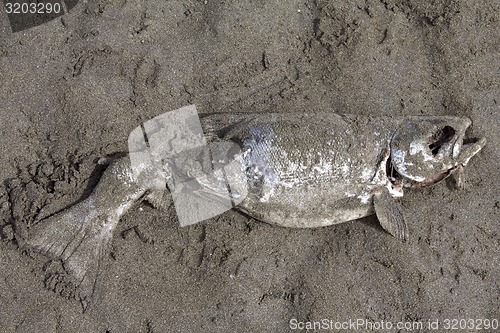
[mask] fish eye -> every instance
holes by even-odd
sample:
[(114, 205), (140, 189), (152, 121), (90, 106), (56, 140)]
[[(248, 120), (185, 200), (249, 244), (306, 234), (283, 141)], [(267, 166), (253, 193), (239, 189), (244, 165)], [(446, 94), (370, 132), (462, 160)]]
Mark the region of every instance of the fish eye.
[(428, 146), (431, 151), (433, 155), (437, 155), (439, 151), (443, 144), (450, 141), (454, 136), (456, 132), (455, 131), (451, 126), (445, 126), (439, 129), (430, 137)]

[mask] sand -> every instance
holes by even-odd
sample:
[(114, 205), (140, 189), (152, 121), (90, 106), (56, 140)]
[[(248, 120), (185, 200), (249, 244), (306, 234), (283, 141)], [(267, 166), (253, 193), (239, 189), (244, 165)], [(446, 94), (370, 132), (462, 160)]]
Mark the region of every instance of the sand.
[[(168, 1), (81, 1), (70, 13), (42, 25), (12, 34), (5, 12), (0, 14), (0, 180), (0, 331), (5, 332), (296, 332), (294, 322), (329, 320), (333, 323), (361, 319), (369, 323), (412, 321), (425, 323), (422, 331), (444, 332), (445, 319), (499, 319), (499, 189), (500, 7), (498, 1), (439, 0), (430, 2), (413, 0), (350, 1)], [(378, 115), (452, 115), (472, 118), (469, 137), (487, 137), (488, 145), (467, 165), (465, 190), (453, 191), (443, 182), (431, 188), (407, 192), (401, 200), (409, 224), (410, 242), (403, 244), (383, 231), (374, 216), (326, 228), (304, 230), (273, 227), (234, 212), (182, 229), (173, 212), (163, 213), (143, 203), (124, 216), (114, 234), (111, 255), (105, 259), (92, 305), (85, 314), (62, 264), (18, 246), (34, 221), (87, 197), (105, 168), (96, 164), (100, 157), (127, 151), (127, 135), (144, 121), (193, 102), (201, 112), (329, 112)], [(440, 320), (438, 330), (428, 330), (428, 321)], [(374, 326), (363, 331), (387, 331)]]

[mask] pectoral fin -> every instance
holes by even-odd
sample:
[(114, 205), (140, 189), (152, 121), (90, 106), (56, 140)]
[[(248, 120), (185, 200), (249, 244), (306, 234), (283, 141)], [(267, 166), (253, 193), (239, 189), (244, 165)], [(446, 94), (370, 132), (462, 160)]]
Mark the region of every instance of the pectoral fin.
[(388, 190), (384, 189), (384, 190), (381, 194), (374, 197), (374, 206), (377, 217), (382, 227), (390, 234), (404, 242), (408, 241), (408, 227), (403, 216), (401, 212), (400, 204), (390, 195)]

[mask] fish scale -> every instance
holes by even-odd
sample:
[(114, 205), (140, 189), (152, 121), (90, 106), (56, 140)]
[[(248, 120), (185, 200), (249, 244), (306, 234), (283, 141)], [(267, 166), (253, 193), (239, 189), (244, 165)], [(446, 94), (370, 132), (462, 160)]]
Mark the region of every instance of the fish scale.
[[(376, 127), (366, 127), (362, 130), (366, 132), (365, 137), (351, 135), (358, 129), (338, 116), (332, 121), (332, 115), (317, 114), (313, 116), (300, 115), (298, 120), (278, 116), (274, 119), (264, 124), (251, 120), (238, 126), (224, 136), (225, 139), (243, 138), (242, 149), (247, 152), (245, 159), (246, 166), (251, 170), (261, 170), (264, 164), (267, 172), (271, 173), (279, 180), (286, 184), (309, 184), (319, 181), (335, 181), (340, 183), (367, 182), (360, 177), (366, 172), (367, 166), (374, 173), (381, 149), (387, 148), (382, 144), (386, 137), (366, 143), (371, 132), (376, 131)], [(297, 127), (296, 122), (309, 122), (303, 128)], [(249, 177), (256, 176), (254, 171)]]
[[(213, 127), (210, 122), (216, 123), (224, 128), (223, 123), (228, 122), (228, 129), (217, 133), (218, 140), (238, 142), (242, 149), (248, 187), (248, 196), (235, 208), (246, 212), (259, 219), (272, 223), (279, 219), (281, 225), (295, 227), (328, 225), (347, 218), (334, 213), (336, 210), (349, 212), (350, 216), (361, 217), (371, 212), (369, 201), (363, 198), (369, 194), (366, 184), (372, 181), (381, 161), (381, 156), (388, 150), (387, 141), (393, 133), (386, 130), (398, 120), (386, 118), (374, 118), (360, 122), (355, 118), (325, 113), (286, 114), (246, 115), (243, 121), (235, 121), (234, 114), (229, 121), (220, 118), (225, 115), (210, 115), (204, 124), (209, 128)], [(384, 186), (381, 182), (372, 185)], [(377, 136), (378, 131), (386, 134)], [(352, 209), (355, 205), (361, 207)]]

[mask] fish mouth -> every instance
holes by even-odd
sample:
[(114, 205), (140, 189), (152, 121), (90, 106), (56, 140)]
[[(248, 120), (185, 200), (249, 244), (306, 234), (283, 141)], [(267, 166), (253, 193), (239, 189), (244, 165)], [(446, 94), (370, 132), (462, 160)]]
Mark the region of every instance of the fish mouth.
[(386, 164), (386, 174), (387, 178), (391, 184), (395, 187), (416, 188), (420, 188), (430, 186), (435, 184), (445, 179), (451, 175), (454, 170), (458, 168), (458, 165), (451, 168), (441, 173), (435, 175), (424, 180), (420, 181), (413, 180), (404, 176), (400, 174), (394, 166), (392, 162), (391, 156), (388, 157)]
[(461, 143), (462, 135), (456, 135), (456, 132), (454, 128), (450, 126), (444, 126), (436, 131), (429, 139), (428, 143), (428, 147), (434, 157), (445, 147), (449, 145), (447, 144), (454, 139), (455, 139), (453, 146), (453, 152), (455, 152), (455, 148), (459, 149), (460, 147), (456, 145)]
[(460, 151), (457, 157), (457, 163), (463, 166), (467, 165), (471, 157), (475, 155), (485, 146), (486, 142), (486, 138), (468, 138), (463, 140)]
[(443, 136), (437, 136), (434, 141), (429, 143), (429, 148), (435, 155), (439, 152), (443, 145), (448, 143), (456, 136), (452, 146), (453, 146), (453, 158), (455, 162), (453, 166), (442, 172), (426, 178), (424, 180), (420, 181), (413, 180), (404, 176), (399, 173), (393, 164), (391, 155), (386, 161), (386, 175), (389, 181), (395, 186), (402, 186), (406, 188), (419, 188), (431, 186), (445, 179), (454, 173), (458, 169), (466, 166), (468, 163), (471, 157), (478, 153), (484, 146), (486, 142), (486, 138), (476, 138), (478, 137), (464, 139), (464, 134), (458, 135), (447, 129), (443, 131)]
[(386, 166), (386, 177), (392, 184), (407, 187), (423, 187), (437, 183), (454, 173), (457, 168), (462, 168), (467, 164), (471, 157), (481, 150), (485, 143), (485, 139), (472, 138), (464, 140), (466, 133), (472, 122), (469, 118), (447, 117), (432, 117), (428, 119), (416, 118), (411, 119), (395, 133), (390, 142), (390, 154)]
[(421, 188), (430, 186), (436, 184), (449, 177), (459, 166), (457, 165), (441, 173), (437, 174), (422, 181), (418, 181), (410, 180), (404, 184), (404, 187), (413, 188)]

